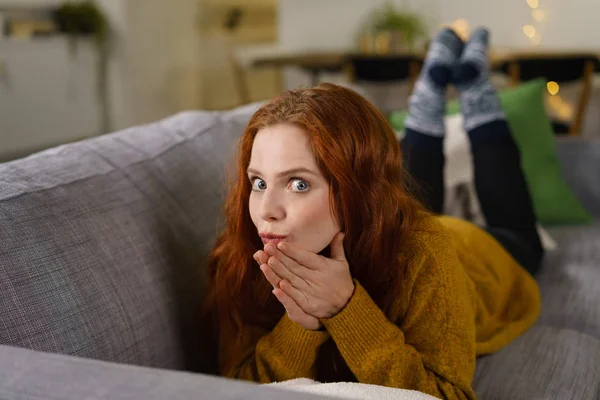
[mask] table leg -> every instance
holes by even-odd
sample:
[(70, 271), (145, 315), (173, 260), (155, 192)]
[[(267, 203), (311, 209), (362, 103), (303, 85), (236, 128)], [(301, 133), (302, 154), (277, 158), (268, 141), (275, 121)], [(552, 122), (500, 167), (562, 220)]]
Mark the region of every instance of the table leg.
[(312, 86), (317, 86), (320, 82), (320, 77), (319, 70), (313, 69), (315, 70), (311, 70), (311, 82)]

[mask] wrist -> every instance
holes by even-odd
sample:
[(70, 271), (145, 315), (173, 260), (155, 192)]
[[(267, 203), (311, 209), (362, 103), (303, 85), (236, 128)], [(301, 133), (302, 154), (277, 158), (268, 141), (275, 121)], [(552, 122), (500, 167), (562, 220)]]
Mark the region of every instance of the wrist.
[(355, 285), (353, 280), (350, 281), (351, 284), (347, 290), (345, 292), (346, 294), (342, 297), (345, 299), (341, 304), (341, 305), (337, 311), (333, 316), (337, 315), (340, 312), (345, 308), (350, 301), (355, 291)]
[(350, 281), (351, 285), (348, 292), (349, 294), (347, 297), (346, 301), (340, 311), (343, 310), (350, 301), (354, 294), (356, 287), (354, 280), (352, 280)]
[(313, 332), (322, 332), (326, 331), (326, 330), (322, 322), (319, 318), (316, 318), (317, 322), (317, 326), (313, 328), (314, 327), (307, 328), (306, 326), (305, 329), (310, 331)]

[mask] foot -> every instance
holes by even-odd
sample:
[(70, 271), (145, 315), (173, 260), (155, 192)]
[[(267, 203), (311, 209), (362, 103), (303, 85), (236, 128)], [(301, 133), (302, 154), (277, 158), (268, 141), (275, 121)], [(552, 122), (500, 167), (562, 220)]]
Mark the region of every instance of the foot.
[(505, 118), (500, 101), (495, 88), (490, 80), (489, 56), (488, 52), (489, 40), (489, 32), (483, 28), (478, 28), (472, 35), (466, 45), (460, 58), (453, 68), (452, 75), (452, 82), (459, 91), (460, 97), (461, 110), (465, 121), (465, 129), (469, 131), (491, 121)]
[(443, 137), (444, 133), (445, 98), (446, 87), (451, 80), (454, 66), (463, 51), (464, 43), (458, 35), (451, 28), (444, 28), (432, 41), (425, 59), (423, 68), (409, 100), (409, 116), (405, 123), (406, 127), (434, 137)]

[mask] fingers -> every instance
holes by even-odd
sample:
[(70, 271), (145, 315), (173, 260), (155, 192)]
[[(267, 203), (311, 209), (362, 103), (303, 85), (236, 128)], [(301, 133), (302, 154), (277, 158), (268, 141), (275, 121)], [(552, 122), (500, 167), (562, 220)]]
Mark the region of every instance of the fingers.
[(281, 279), (267, 264), (269, 256), (263, 251), (259, 250), (252, 256), (259, 265), (259, 267), (268, 281), (270, 282), (274, 289), (279, 287), (279, 283)]
[(260, 266), (262, 264), (267, 264), (267, 263), (269, 256), (262, 250), (260, 250), (255, 253), (254, 253), (253, 257), (257, 262), (259, 265)]
[(266, 264), (261, 264), (260, 268), (266, 278), (273, 287), (275, 289), (279, 288), (280, 286), (281, 278)]
[(287, 280), (283, 279), (279, 282), (279, 288), (287, 295), (305, 312), (312, 315), (313, 310), (310, 302), (308, 298), (305, 293), (299, 290), (292, 284)]
[(291, 269), (292, 268), (297, 268), (298, 266), (296, 262), (287, 256), (279, 250), (272, 244), (267, 244), (265, 247), (265, 253), (270, 256), (275, 257), (279, 260), (287, 267)]
[(260, 250), (253, 255), (253, 257), (259, 264), (261, 270), (267, 279), (272, 285), (274, 288), (278, 288), (281, 279), (286, 279), (297, 287), (300, 288), (305, 288), (306, 282), (288, 270), (276, 257), (269, 257), (264, 251)]
[[(275, 247), (273, 244), (267, 244), (265, 247), (265, 253), (272, 258), (275, 258), (281, 262), (281, 264), (291, 272), (296, 275), (302, 278), (306, 278), (308, 271), (306, 266), (300, 264), (286, 255)], [(287, 276), (283, 276), (281, 277), (287, 278)]]
[(295, 245), (288, 243), (283, 242), (278, 244), (276, 251), (281, 254), (286, 258), (281, 260), (287, 265), (285, 260), (290, 260), (290, 261), (310, 269), (318, 269), (322, 262), (321, 257), (317, 254), (301, 248)]
[(269, 258), (268, 263), (268, 264), (274, 272), (278, 274), (282, 279), (286, 279), (291, 280), (293, 275), (291, 271), (285, 267), (281, 261), (275, 257), (274, 256)]
[(297, 305), (293, 299), (280, 289), (274, 289), (273, 293), (284, 307), (289, 318), (293, 321), (299, 324), (305, 328), (311, 330), (315, 330), (319, 329), (321, 325), (319, 320), (315, 317), (310, 315), (305, 312)]
[(292, 298), (287, 295), (284, 291), (276, 287), (272, 292), (277, 298), (284, 307), (286, 311), (290, 316), (298, 314), (300, 310), (298, 305), (296, 304)]

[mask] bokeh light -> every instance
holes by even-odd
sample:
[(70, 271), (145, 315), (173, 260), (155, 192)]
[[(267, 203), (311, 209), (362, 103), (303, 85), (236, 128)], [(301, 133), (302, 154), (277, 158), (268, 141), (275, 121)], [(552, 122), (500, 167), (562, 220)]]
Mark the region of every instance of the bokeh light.
[(531, 39), (532, 38), (536, 35), (536, 30), (534, 26), (529, 24), (523, 27), (523, 31), (525, 35)]
[(544, 21), (545, 17), (545, 13), (543, 10), (539, 9), (536, 9), (532, 10), (532, 16), (535, 21), (540, 22)]
[(560, 87), (558, 83), (554, 81), (551, 81), (547, 83), (547, 89), (550, 94), (554, 96), (555, 95), (559, 93)]

